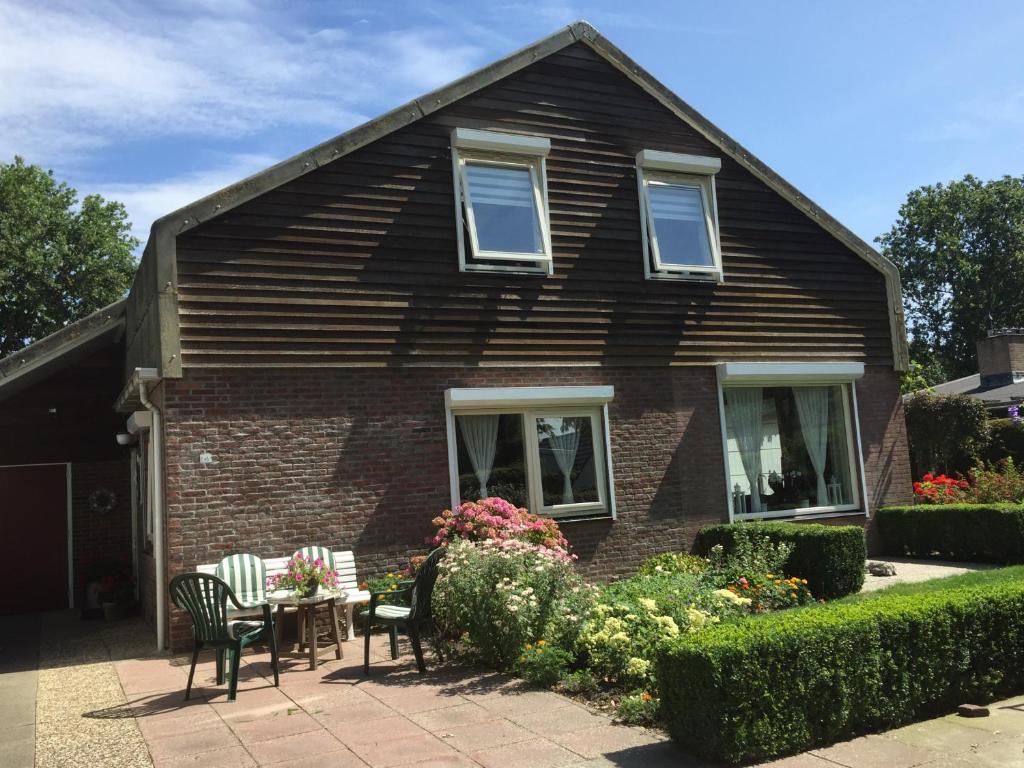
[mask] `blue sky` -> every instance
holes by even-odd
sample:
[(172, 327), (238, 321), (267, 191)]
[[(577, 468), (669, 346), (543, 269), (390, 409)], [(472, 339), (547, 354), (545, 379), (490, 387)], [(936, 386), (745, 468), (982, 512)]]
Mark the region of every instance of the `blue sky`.
[(669, 87), (868, 241), (890, 227), (909, 189), (974, 173), (983, 178), (1024, 174), (1024, 57), (1020, 53), (1024, 3), (1011, 1), (797, 2), (590, 2), (368, 2), (269, 2), (234, 0), (129, 3), (0, 0), (0, 158), (9, 161), (16, 153), (53, 170), (80, 190), (124, 200), (141, 238), (153, 219), (498, 58), (579, 18), (585, 18)]

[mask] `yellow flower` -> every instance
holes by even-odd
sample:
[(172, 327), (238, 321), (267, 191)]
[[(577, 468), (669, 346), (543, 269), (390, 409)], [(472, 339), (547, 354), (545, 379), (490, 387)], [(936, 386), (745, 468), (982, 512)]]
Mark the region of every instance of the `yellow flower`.
[(545, 640), (542, 639), (537, 642), (537, 645), (543, 647), (545, 644)]
[(767, 572), (766, 577), (770, 579), (774, 579), (774, 574), (770, 573), (768, 573)]
[(801, 582), (803, 585), (807, 585), (808, 581), (806, 579), (802, 579)]
[(533, 646), (529, 643), (525, 645), (525, 647), (527, 650), (531, 650)]
[(524, 663), (527, 661), (527, 657), (524, 655), (519, 658), (520, 663)]

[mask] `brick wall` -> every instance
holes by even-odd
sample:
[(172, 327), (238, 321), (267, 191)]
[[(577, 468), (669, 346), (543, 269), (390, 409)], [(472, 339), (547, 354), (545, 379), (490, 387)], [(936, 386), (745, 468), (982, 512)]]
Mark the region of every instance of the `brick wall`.
[[(612, 383), (617, 391), (609, 409), (618, 520), (566, 523), (563, 528), (580, 558), (580, 567), (591, 579), (627, 575), (648, 555), (671, 549), (686, 549), (698, 527), (727, 518), (716, 381), (710, 366), (655, 369), (554, 368), (442, 370), (438, 369), (188, 370), (184, 379), (167, 382), (164, 405), (167, 475), (168, 576), (238, 551), (250, 551), (266, 557), (284, 555), (309, 542), (354, 548), (361, 577), (396, 566), (408, 553), (423, 549), (432, 516), (450, 504), (443, 392), (450, 387), (587, 385)], [(909, 481), (897, 381), (891, 371), (871, 369), (859, 386), (862, 399), (862, 435), (869, 457), (869, 476), (875, 496), (896, 501), (901, 483)], [(172, 610), (172, 643), (179, 648), (188, 640), (188, 621)], [(201, 452), (211, 453), (214, 464), (200, 465)]]
[[(107, 461), (72, 463), (72, 487), (73, 561), (76, 607), (85, 607), (84, 589), (90, 564), (100, 560), (113, 560), (123, 564), (125, 572), (131, 572), (131, 507), (129, 462), (125, 459)], [(104, 514), (90, 509), (89, 496), (98, 489), (108, 489), (116, 495), (117, 501), (113, 510)]]

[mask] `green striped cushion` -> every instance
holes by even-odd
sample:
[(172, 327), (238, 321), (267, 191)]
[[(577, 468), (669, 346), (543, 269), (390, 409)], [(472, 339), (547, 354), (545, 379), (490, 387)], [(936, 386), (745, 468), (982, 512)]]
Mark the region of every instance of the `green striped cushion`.
[(320, 559), (332, 570), (336, 569), (333, 553), (329, 548), (318, 546), (307, 546), (298, 550), (293, 557), (300, 554), (308, 560), (313, 560)]
[(243, 606), (250, 606), (259, 604), (266, 601), (266, 566), (260, 557), (249, 554), (238, 554), (225, 557), (217, 567), (216, 575), (227, 583)]
[(408, 618), (411, 610), (409, 607), (386, 604), (378, 604), (375, 608), (375, 615), (380, 618), (389, 619), (401, 619)]

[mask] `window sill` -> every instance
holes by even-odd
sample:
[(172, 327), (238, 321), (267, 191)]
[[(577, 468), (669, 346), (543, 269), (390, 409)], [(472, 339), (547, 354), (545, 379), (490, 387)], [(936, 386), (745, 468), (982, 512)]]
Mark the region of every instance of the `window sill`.
[(845, 508), (839, 509), (816, 508), (805, 511), (791, 510), (756, 514), (750, 513), (733, 515), (733, 521), (749, 521), (766, 520), (775, 521), (798, 520), (809, 520), (840, 517), (865, 517), (869, 516), (862, 510)]
[(542, 513), (540, 517), (553, 520), (560, 525), (567, 523), (583, 522), (599, 520), (612, 520), (616, 517), (612, 513), (606, 510), (598, 510), (600, 511), (580, 512), (582, 513), (563, 515), (546, 515)]
[(697, 273), (659, 271), (651, 271), (648, 275), (648, 279), (652, 280), (682, 282), (696, 282), (712, 284), (719, 284), (724, 283), (724, 275), (720, 272)]

